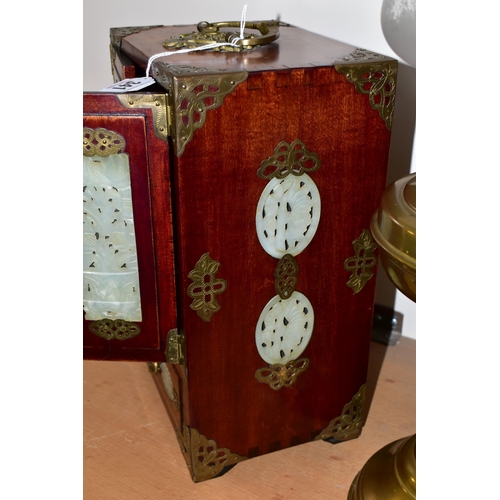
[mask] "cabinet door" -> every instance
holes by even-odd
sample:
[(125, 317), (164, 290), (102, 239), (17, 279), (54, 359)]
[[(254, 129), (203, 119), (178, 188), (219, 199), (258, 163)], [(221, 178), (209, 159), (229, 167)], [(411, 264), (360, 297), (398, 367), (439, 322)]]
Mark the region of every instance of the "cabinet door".
[(168, 142), (161, 136), (166, 124), (159, 125), (165, 116), (163, 95), (139, 94), (118, 95), (101, 93), (83, 95), (83, 342), (85, 359), (114, 360), (164, 361), (167, 332), (176, 327), (176, 310), (169, 157)]

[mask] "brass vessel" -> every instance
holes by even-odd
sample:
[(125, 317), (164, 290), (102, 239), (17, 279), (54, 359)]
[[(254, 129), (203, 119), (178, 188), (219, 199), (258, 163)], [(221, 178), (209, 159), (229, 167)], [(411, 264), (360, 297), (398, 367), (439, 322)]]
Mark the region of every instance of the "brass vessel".
[(416, 434), (393, 442), (387, 445), (374, 454), (366, 463), (353, 482), (349, 491), (348, 500), (403, 500), (416, 499)]
[(371, 223), (371, 232), (379, 247), (379, 252), (382, 265), (388, 276), (395, 286), (405, 295), (412, 300), (416, 302), (416, 174), (411, 174), (395, 182), (387, 187), (382, 196), (379, 207), (373, 216)]
[[(379, 247), (379, 253), (383, 268), (394, 285), (411, 300), (416, 301), (416, 174), (411, 174), (389, 185), (383, 193), (378, 209), (372, 217), (371, 226), (372, 235)], [(416, 434), (390, 443), (374, 454), (367, 462), (355, 478), (349, 491), (348, 500), (416, 500)]]

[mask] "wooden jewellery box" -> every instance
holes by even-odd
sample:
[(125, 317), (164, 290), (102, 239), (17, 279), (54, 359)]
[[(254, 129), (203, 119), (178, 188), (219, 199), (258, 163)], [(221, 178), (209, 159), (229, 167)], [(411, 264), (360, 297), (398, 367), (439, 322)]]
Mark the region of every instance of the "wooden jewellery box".
[[(246, 22), (244, 38), (238, 44), (158, 58), (151, 65), (155, 85), (134, 93), (85, 93), (83, 99), (84, 223), (84, 355), (86, 359), (147, 361), (175, 430), (192, 478), (197, 482), (218, 476), (240, 461), (313, 440), (325, 440), (335, 443), (358, 437), (364, 422), (363, 410), (374, 301), (377, 250), (368, 228), (385, 186), (395, 94), (397, 60), (341, 43), (277, 21)], [(115, 81), (144, 76), (149, 59), (156, 53), (234, 38), (239, 31), (239, 22), (111, 29), (111, 56)]]

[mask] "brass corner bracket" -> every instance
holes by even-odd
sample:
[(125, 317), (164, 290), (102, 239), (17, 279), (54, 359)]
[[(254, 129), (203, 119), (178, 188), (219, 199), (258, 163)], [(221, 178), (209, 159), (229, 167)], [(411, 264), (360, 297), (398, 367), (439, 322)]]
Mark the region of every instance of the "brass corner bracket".
[(396, 93), (396, 86), (398, 62), (394, 59), (363, 49), (356, 49), (355, 51), (334, 64), (335, 69), (346, 77), (349, 82), (354, 84), (357, 91), (363, 94), (368, 94), (371, 108), (377, 111), (385, 123), (388, 130), (392, 130), (392, 123)]
[(167, 90), (172, 100), (172, 140), (176, 156), (181, 157), (188, 143), (193, 139), (195, 132), (204, 126), (206, 120), (207, 111), (220, 107), (227, 96), (234, 91), (237, 85), (245, 81), (249, 74), (245, 71), (231, 73), (220, 69), (212, 69), (170, 65), (162, 62), (153, 62), (153, 74), (157, 82)]
[(170, 134), (169, 129), (169, 111), (167, 107), (167, 97), (163, 94), (149, 94), (132, 93), (128, 94), (116, 94), (116, 97), (123, 107), (131, 109), (151, 109), (152, 113), (154, 130), (156, 136), (162, 140), (167, 141)]
[(368, 281), (374, 274), (373, 268), (376, 266), (377, 260), (375, 253), (377, 246), (371, 234), (368, 230), (363, 230), (360, 236), (352, 242), (355, 251), (355, 255), (345, 260), (344, 265), (345, 270), (352, 272), (347, 284), (348, 287), (352, 288), (355, 294), (359, 292), (365, 286)]
[(187, 464), (194, 482), (201, 482), (218, 476), (227, 468), (248, 459), (248, 458), (231, 452), (228, 448), (219, 448), (215, 441), (207, 438), (195, 429), (184, 425), (182, 431), (182, 436), (177, 429), (177, 436), (181, 446)]
[(366, 385), (364, 384), (348, 404), (345, 405), (340, 416), (332, 420), (329, 425), (313, 440), (323, 440), (328, 441), (334, 444), (340, 442), (356, 438), (360, 435), (364, 422), (364, 417), (363, 410), (365, 399)]

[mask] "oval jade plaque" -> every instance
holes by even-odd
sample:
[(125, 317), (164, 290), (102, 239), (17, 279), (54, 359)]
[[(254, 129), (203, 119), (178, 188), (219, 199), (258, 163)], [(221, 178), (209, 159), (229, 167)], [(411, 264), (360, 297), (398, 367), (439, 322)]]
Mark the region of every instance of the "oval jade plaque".
[(297, 255), (306, 248), (316, 233), (320, 217), (321, 205), (319, 192), (315, 183), (306, 173), (300, 176), (288, 176), (283, 179), (274, 178), (267, 185), (262, 193), (258, 203), (256, 214), (256, 228), (259, 241), (266, 252), (272, 256), (279, 259), (286, 254)]
[(294, 291), (289, 299), (281, 299), (278, 295), (271, 299), (264, 308), (257, 323), (255, 336), (257, 349), (263, 360), (270, 364), (285, 364), (289, 361), (297, 359), (305, 349), (312, 335), (314, 324), (314, 312), (310, 301), (300, 292)]

